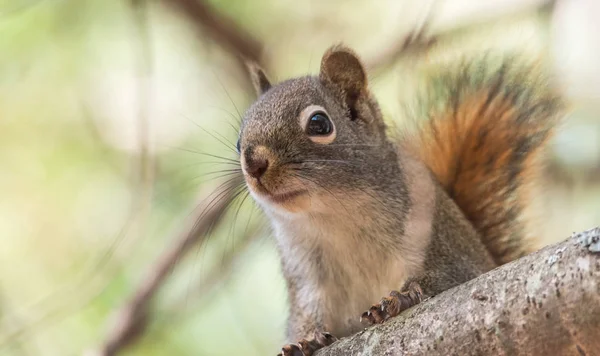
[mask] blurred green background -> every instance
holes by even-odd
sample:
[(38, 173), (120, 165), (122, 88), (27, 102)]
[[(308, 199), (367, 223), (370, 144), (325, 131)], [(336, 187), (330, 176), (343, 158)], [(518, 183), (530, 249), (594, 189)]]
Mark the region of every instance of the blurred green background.
[[(173, 239), (206, 192), (214, 190), (231, 168), (222, 159), (197, 152), (233, 159), (239, 115), (254, 99), (237, 59), (164, 1), (148, 1), (142, 15), (134, 9), (133, 0), (0, 0), (0, 355), (84, 355), (100, 345), (111, 328), (113, 314), (133, 292), (158, 257), (174, 243)], [(592, 14), (600, 12), (600, 6), (593, 0), (575, 2), (557, 1), (552, 11), (538, 8), (543, 1), (490, 1), (480, 6), (471, 1), (367, 1), (215, 0), (210, 2), (218, 12), (230, 17), (263, 44), (270, 77), (276, 80), (318, 71), (321, 53), (333, 43), (344, 41), (368, 59), (384, 53), (422, 18), (430, 5), (434, 10), (431, 32), (444, 34), (432, 50), (401, 59), (372, 75), (372, 86), (388, 119), (401, 123), (401, 107), (411, 96), (423, 65), (438, 65), (487, 49), (520, 51), (547, 59), (573, 108), (550, 150), (544, 184), (534, 202), (535, 229), (547, 244), (600, 223), (600, 68), (600, 26)], [(173, 272), (153, 303), (150, 324), (138, 341), (122, 353), (128, 355), (274, 355), (285, 338), (286, 295), (275, 250), (268, 233), (249, 234), (265, 222), (249, 199), (237, 201), (225, 222), (203, 244), (192, 247)]]

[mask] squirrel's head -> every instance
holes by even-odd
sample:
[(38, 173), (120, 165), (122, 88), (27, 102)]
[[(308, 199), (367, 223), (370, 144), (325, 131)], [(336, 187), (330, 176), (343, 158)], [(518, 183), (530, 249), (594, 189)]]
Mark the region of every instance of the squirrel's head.
[(392, 150), (385, 136), (385, 126), (377, 103), (369, 92), (366, 71), (359, 58), (351, 49), (341, 46), (336, 46), (329, 49), (323, 56), (319, 75), (291, 79), (275, 85), (271, 84), (262, 70), (255, 66), (249, 66), (259, 98), (244, 114), (238, 144), (242, 169), (249, 189), (255, 199), (265, 208), (277, 211), (293, 212), (318, 210), (345, 199), (354, 191), (369, 189), (380, 180), (383, 167), (382, 162), (392, 157), (386, 157)]

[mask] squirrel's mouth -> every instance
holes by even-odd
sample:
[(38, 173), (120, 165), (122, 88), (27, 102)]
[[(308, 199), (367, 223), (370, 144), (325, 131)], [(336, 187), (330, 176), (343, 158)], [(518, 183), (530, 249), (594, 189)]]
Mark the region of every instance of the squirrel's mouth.
[(303, 195), (307, 194), (309, 193), (305, 190), (294, 190), (296, 191), (292, 191), (278, 194), (266, 193), (265, 196), (270, 200), (273, 202), (278, 203), (284, 203), (292, 200)]
[(308, 194), (308, 191), (305, 189), (292, 190), (284, 192), (274, 192), (266, 188), (260, 181), (253, 184), (252, 183), (250, 188), (264, 198), (264, 199), (276, 204), (282, 204), (290, 202), (297, 198)]

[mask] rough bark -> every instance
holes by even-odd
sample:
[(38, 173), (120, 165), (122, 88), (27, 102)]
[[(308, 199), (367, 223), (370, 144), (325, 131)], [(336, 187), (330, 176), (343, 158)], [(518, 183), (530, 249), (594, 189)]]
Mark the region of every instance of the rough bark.
[(475, 279), (432, 298), (406, 311), (397, 317), (341, 340), (317, 353), (318, 356), (357, 355), (582, 355), (600, 355), (600, 252), (600, 227), (576, 235), (562, 242), (545, 248), (535, 253), (495, 269)]

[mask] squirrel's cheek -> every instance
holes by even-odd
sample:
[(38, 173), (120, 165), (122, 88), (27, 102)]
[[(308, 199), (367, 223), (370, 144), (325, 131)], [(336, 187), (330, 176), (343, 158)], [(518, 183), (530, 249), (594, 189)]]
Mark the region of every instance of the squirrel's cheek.
[(303, 212), (310, 211), (312, 206), (312, 202), (310, 197), (307, 193), (306, 195), (300, 196), (292, 200), (286, 201), (278, 205), (279, 208), (284, 210), (290, 213), (299, 213)]

